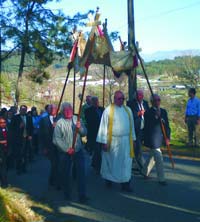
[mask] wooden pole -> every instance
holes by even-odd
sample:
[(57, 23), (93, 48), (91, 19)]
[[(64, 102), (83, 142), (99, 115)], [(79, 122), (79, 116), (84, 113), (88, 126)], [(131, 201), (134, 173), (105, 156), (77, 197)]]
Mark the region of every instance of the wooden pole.
[[(154, 97), (154, 94), (151, 86), (146, 72), (144, 66), (143, 61), (141, 57), (135, 44), (134, 43), (134, 47), (138, 60), (139, 58), (140, 64), (141, 66), (146, 80), (150, 91), (151, 92), (151, 96)], [(169, 158), (171, 162), (172, 167), (174, 170), (174, 161), (172, 157), (172, 153), (171, 150), (170, 145), (169, 145), (166, 143), (167, 150)], [(168, 138), (167, 137), (166, 130), (163, 122), (161, 118), (160, 117), (160, 122), (161, 128), (163, 135), (165, 141), (167, 141)]]
[[(135, 43), (135, 29), (134, 12), (134, 0), (127, 0), (128, 19), (128, 48), (130, 51), (133, 50)], [(135, 68), (131, 70), (128, 77), (128, 92), (129, 100), (132, 100), (135, 94), (137, 89), (136, 72), (136, 68)]]
[[(85, 75), (83, 88), (82, 91), (81, 101), (80, 101), (78, 114), (77, 121), (80, 121), (81, 112), (82, 108), (83, 101), (85, 90), (87, 78), (88, 70), (88, 69), (87, 67)], [(73, 139), (72, 149), (75, 150), (75, 146), (78, 134), (79, 129), (76, 127), (75, 132)]]
[(57, 116), (61, 105), (65, 90), (69, 76), (71, 69), (72, 68), (68, 68), (68, 71), (65, 81), (61, 95), (59, 102), (57, 111), (56, 116)]
[(75, 68), (74, 70), (74, 74), (73, 87), (73, 115), (75, 112), (75, 98), (76, 88), (75, 90), (76, 82), (76, 77)]

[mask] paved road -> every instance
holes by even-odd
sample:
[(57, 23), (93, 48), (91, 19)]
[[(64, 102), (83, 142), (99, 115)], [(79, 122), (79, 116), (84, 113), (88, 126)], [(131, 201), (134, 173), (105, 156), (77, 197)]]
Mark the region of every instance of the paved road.
[(104, 185), (104, 181), (90, 169), (87, 177), (88, 185), (88, 195), (90, 199), (87, 205), (80, 204), (77, 200), (76, 186), (74, 183), (73, 200), (69, 202), (64, 199), (62, 191), (57, 191), (48, 186), (47, 180), (49, 171), (49, 162), (43, 157), (38, 157), (34, 163), (29, 167), (28, 174), (17, 177), (14, 171), (9, 173), (9, 181), (12, 186), (20, 188), (29, 194), (33, 199), (49, 205), (52, 209), (52, 213), (39, 208), (33, 209), (46, 217), (45, 221), (52, 222), (148, 222), (200, 222), (200, 161), (189, 160), (185, 159), (175, 159), (175, 168), (173, 171), (167, 157), (165, 160), (166, 175), (168, 182), (168, 186), (160, 186), (156, 181), (156, 176), (155, 171), (151, 173), (152, 178), (148, 180), (144, 180), (140, 175), (134, 175), (132, 183), (135, 192), (130, 194), (124, 193), (120, 191), (120, 187), (117, 183), (110, 191)]

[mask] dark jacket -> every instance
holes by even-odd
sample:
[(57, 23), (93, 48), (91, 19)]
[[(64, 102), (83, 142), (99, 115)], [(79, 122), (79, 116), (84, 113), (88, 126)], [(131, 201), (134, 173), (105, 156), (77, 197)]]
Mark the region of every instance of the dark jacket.
[[(142, 117), (137, 115), (139, 114), (138, 113), (140, 110), (138, 103), (136, 99), (135, 99), (131, 101), (127, 101), (127, 107), (128, 105), (131, 109), (133, 114), (134, 119), (134, 123), (136, 134), (138, 130), (140, 130), (141, 125), (141, 121)], [(149, 108), (148, 102), (144, 100), (143, 101), (143, 107), (146, 112)]]
[(39, 137), (41, 142), (42, 148), (44, 148), (51, 149), (51, 148), (53, 144), (53, 142), (52, 141), (54, 128), (50, 120), (49, 116), (50, 115), (46, 116), (42, 118), (41, 118), (39, 126)]
[(98, 113), (97, 110), (93, 105), (85, 110), (85, 116), (87, 131), (87, 138), (89, 141), (96, 142), (96, 139), (100, 123), (103, 111), (104, 111), (104, 108), (102, 107), (98, 107)]
[[(4, 159), (6, 154), (8, 151), (8, 144), (6, 147), (4, 144), (0, 144), (0, 159), (4, 158), (2, 159)], [(6, 136), (7, 134), (6, 138), (4, 137), (3, 132), (2, 130), (4, 129), (0, 128), (0, 141), (7, 140), (8, 142), (8, 133), (7, 129), (5, 129), (6, 131)]]
[[(24, 128), (20, 128), (21, 123), (23, 123), (23, 121), (20, 114), (16, 114), (18, 115), (13, 116), (9, 130), (11, 130), (11, 133), (13, 140), (14, 143), (21, 143), (23, 138), (23, 136)], [(33, 125), (31, 116), (26, 115), (26, 128), (27, 136), (32, 136), (33, 132)]]
[(164, 109), (160, 108), (160, 118), (157, 118), (156, 111), (156, 109), (152, 107), (150, 109), (146, 111), (144, 117), (145, 121), (144, 132), (144, 145), (148, 147), (153, 149), (161, 147), (164, 141), (163, 139), (163, 135), (161, 127), (161, 119), (164, 124), (164, 125), (166, 132), (167, 137), (170, 138), (170, 130), (168, 118), (167, 113), (168, 112)]

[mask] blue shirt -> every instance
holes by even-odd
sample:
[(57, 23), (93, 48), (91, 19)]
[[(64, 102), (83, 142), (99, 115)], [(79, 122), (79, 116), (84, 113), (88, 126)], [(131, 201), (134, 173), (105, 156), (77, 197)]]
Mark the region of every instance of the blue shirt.
[(200, 117), (200, 100), (196, 97), (192, 98), (190, 98), (187, 103), (185, 114), (187, 116), (192, 116), (196, 115), (196, 116)]

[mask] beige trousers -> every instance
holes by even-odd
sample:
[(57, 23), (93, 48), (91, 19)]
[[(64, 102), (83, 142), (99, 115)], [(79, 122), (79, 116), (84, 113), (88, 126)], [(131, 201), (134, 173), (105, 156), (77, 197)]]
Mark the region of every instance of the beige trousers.
[(158, 149), (150, 149), (149, 156), (146, 161), (144, 165), (144, 166), (143, 170), (142, 170), (145, 175), (147, 176), (149, 175), (151, 171), (155, 164), (156, 167), (156, 169), (158, 180), (158, 181), (163, 182), (161, 181), (165, 181), (164, 172), (163, 158), (162, 153), (160, 149), (161, 148), (156, 148)]

